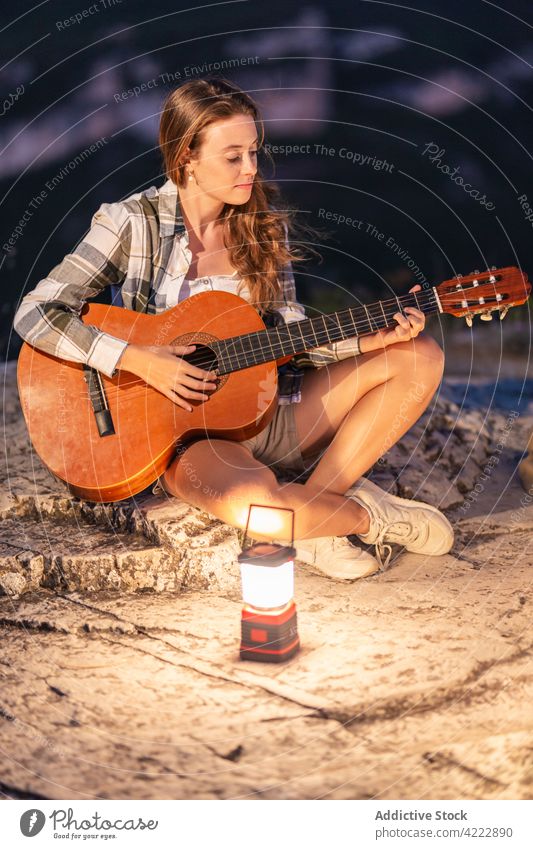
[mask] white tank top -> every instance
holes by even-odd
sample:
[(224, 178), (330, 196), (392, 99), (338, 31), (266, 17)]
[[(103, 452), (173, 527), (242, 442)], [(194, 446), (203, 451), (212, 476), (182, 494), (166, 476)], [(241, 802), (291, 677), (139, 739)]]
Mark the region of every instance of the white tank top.
[(242, 278), (238, 276), (238, 272), (236, 270), (232, 275), (225, 274), (205, 275), (194, 279), (184, 278), (181, 285), (180, 297), (180, 301), (191, 295), (206, 291), (223, 291), (235, 294), (239, 294), (245, 301), (249, 299), (249, 289), (244, 285), (239, 293), (238, 290)]

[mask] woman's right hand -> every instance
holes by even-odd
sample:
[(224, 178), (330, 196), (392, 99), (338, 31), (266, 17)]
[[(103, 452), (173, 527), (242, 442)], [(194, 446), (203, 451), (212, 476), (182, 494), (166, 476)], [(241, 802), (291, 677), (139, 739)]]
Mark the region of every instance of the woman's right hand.
[(216, 372), (203, 370), (182, 358), (195, 350), (196, 345), (182, 346), (143, 346), (128, 343), (116, 367), (134, 374), (153, 387), (179, 406), (192, 413), (193, 408), (187, 401), (192, 400), (206, 400), (210, 397), (204, 391), (218, 387), (214, 381), (217, 377)]

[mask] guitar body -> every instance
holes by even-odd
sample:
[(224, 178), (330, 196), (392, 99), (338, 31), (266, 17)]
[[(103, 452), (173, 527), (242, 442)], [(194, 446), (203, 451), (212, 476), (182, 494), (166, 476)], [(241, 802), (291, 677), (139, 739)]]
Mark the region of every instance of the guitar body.
[[(18, 360), (18, 386), (23, 412), (33, 446), (43, 462), (52, 473), (66, 483), (73, 494), (94, 502), (112, 502), (133, 496), (155, 481), (165, 470), (176, 450), (176, 442), (185, 443), (194, 437), (217, 437), (238, 441), (250, 438), (267, 426), (277, 408), (277, 361), (272, 361), (223, 375), (207, 401), (191, 401), (193, 412), (188, 412), (130, 373), (120, 370), (113, 379), (100, 375), (115, 433), (104, 437), (99, 434), (82, 365), (57, 358), (24, 343)], [(237, 295), (221, 292), (207, 292), (189, 297), (179, 305), (157, 316), (99, 304), (85, 305), (82, 321), (130, 343), (159, 346), (192, 344), (209, 346), (211, 342), (265, 329), (265, 325), (255, 309)]]

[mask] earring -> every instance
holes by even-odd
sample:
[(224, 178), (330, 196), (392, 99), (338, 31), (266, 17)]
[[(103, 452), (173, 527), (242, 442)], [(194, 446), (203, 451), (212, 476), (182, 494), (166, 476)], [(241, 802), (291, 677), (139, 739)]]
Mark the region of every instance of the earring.
[(193, 175), (191, 170), (189, 173), (189, 177), (188, 178), (190, 182), (193, 178)]

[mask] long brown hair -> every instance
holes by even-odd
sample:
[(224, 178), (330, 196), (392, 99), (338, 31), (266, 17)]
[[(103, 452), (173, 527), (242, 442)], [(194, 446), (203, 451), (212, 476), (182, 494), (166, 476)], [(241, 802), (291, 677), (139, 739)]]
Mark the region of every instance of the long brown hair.
[[(281, 194), (276, 184), (267, 182), (258, 167), (250, 198), (246, 203), (236, 206), (225, 204), (222, 211), (224, 245), (229, 252), (230, 262), (249, 289), (251, 301), (262, 314), (280, 298), (281, 291), (280, 276), (288, 262), (300, 262), (308, 258), (305, 250), (292, 248), (287, 242), (291, 234), (306, 235), (314, 232), (309, 226), (294, 222), (296, 212), (291, 209), (276, 209)], [(159, 130), (159, 144), (166, 174), (177, 186), (183, 188), (186, 184), (185, 152), (188, 147), (191, 152), (198, 151), (203, 141), (202, 131), (213, 122), (235, 115), (248, 115), (252, 117), (258, 130), (259, 146), (264, 143), (264, 125), (257, 105), (249, 95), (227, 79), (212, 77), (188, 81), (170, 92), (164, 101)], [(316, 251), (308, 246), (307, 250), (315, 255)]]

